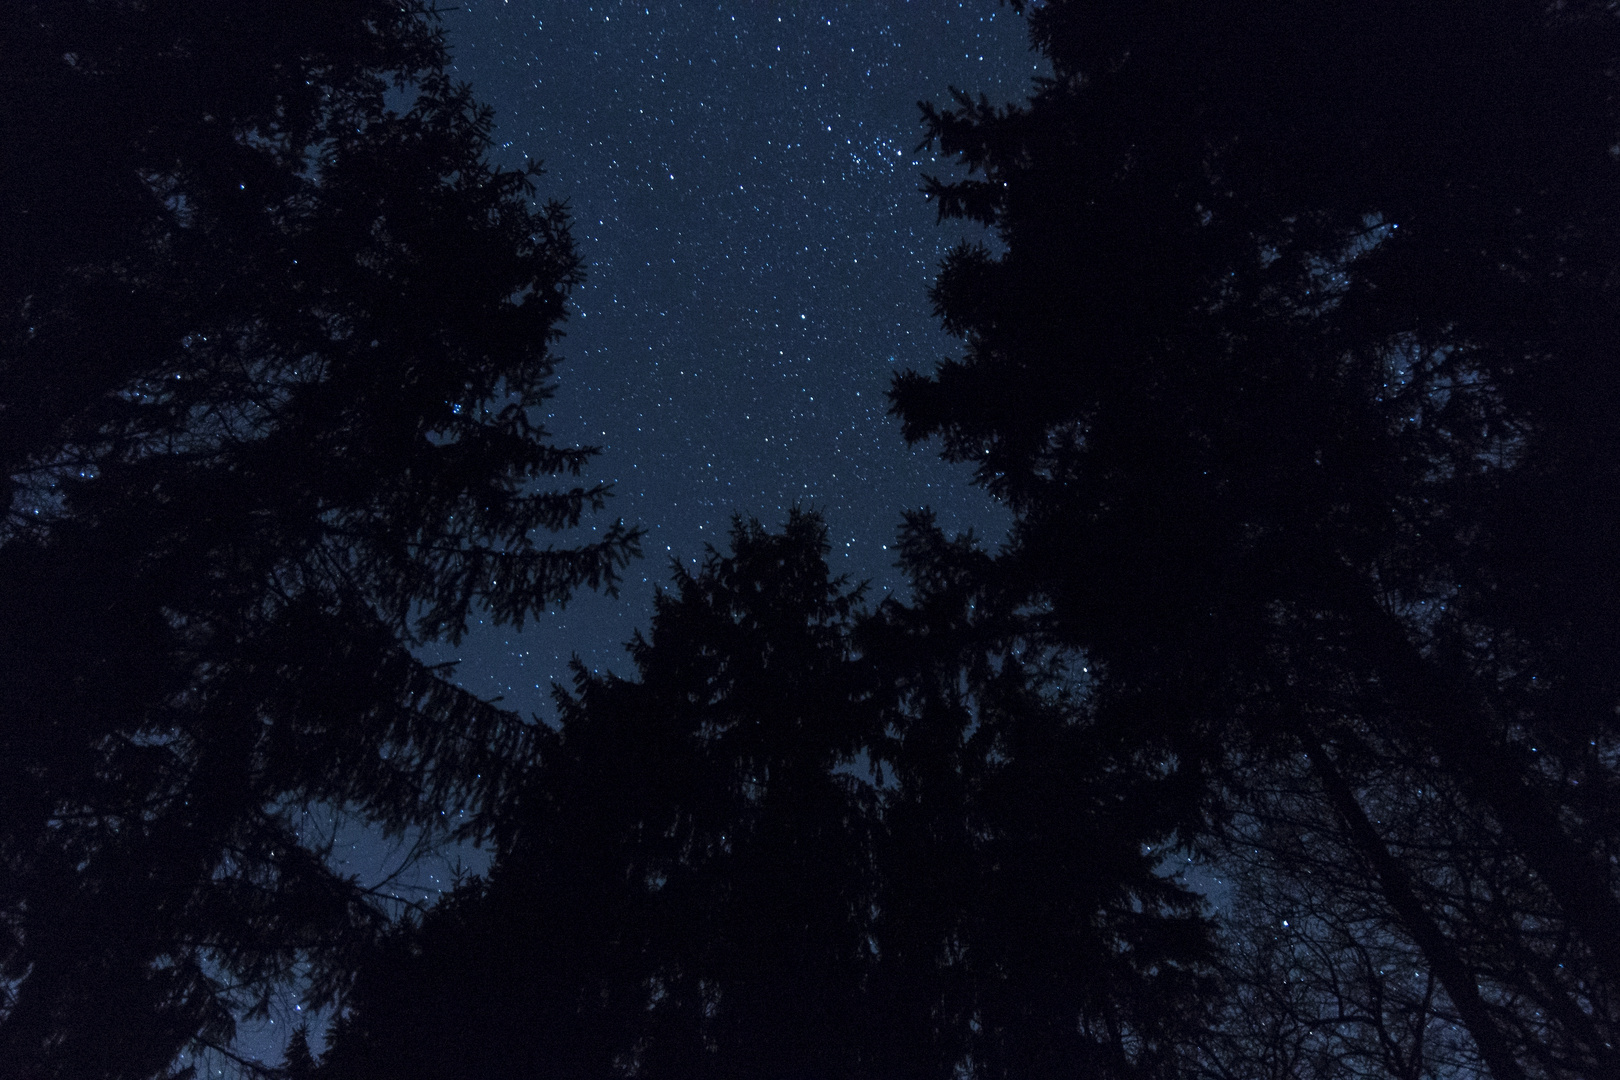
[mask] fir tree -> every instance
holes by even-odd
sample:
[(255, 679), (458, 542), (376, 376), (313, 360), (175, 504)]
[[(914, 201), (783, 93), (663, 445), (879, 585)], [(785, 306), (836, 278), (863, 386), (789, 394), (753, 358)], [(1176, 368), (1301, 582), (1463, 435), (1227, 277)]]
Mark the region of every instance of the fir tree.
[[(825, 527), (805, 514), (777, 534), (738, 524), (731, 555), (714, 555), (660, 598), (649, 635), (632, 643), (635, 680), (577, 670), (574, 691), (559, 695), (561, 729), (548, 736), (492, 873), (401, 933), (365, 968), (323, 1068), (331, 1078), (444, 1078), (465, 1075), (712, 1077), (1149, 1077), (1173, 1075), (1177, 1041), (1194, 1035), (1207, 993), (1207, 930), (1194, 895), (1157, 873), (1153, 844), (1166, 836), (1156, 792), (1110, 788), (1097, 735), (1048, 663), (1017, 654), (1015, 629), (976, 626), (973, 594), (949, 575), (919, 583), (920, 603), (861, 617), (858, 592), (828, 575)], [(920, 519), (908, 544), (918, 552), (944, 542)]]
[(945, 326), (967, 343), (962, 359), (896, 381), (893, 400), (910, 439), (936, 438), (1016, 515), (1011, 542), (990, 577), (1045, 613), (1049, 640), (1083, 650), (1097, 676), (1096, 705), (1149, 761), (1165, 761), (1204, 791), (1188, 832), (1239, 843), (1272, 789), (1299, 776), (1376, 895), (1380, 937), (1414, 951), (1495, 1077), (1611, 1075), (1619, 1068), (1620, 902), (1614, 874), (1620, 693), (1620, 396), (1614, 376), (1620, 229), (1616, 205), (1620, 22), (1602, 3), (1123, 3), (1053, 0), (1028, 11), (1034, 41), (1053, 66), (1026, 105), (1001, 110), (970, 100), (925, 114), (933, 138), (969, 169), (965, 179), (930, 184), (942, 215), (993, 225), (1004, 247), (962, 246), (948, 258), (932, 295)]
[(316, 1001), (342, 987), (352, 957), (385, 926), (384, 912), (301, 835), (299, 807), (318, 802), (392, 829), (430, 825), (445, 806), (468, 808), (477, 831), (528, 741), (527, 726), (416, 659), (415, 645), (459, 638), (475, 611), (514, 625), (583, 585), (612, 587), (637, 534), (610, 524), (575, 548), (545, 542), (603, 505), (604, 488), (550, 479), (580, 472), (592, 451), (554, 446), (541, 426), (567, 294), (581, 273), (562, 206), (534, 202), (533, 175), (490, 163), (491, 114), (452, 80), (436, 17), (420, 2), (267, 5), (25, 0), (0, 10), (0, 134), (7, 164), (0, 177), (0, 678), (0, 1054), (9, 1076), (144, 1077), (162, 1072), (180, 1049), (228, 1040), (234, 1016), (307, 961)]

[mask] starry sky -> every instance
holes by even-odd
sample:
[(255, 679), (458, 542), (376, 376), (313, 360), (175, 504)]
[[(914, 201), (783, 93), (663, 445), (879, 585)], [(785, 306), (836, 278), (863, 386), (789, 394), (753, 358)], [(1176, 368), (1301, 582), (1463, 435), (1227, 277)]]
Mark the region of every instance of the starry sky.
[[(894, 371), (928, 368), (958, 350), (932, 317), (926, 290), (946, 249), (962, 239), (991, 241), (973, 226), (941, 225), (919, 190), (924, 173), (954, 174), (951, 165), (920, 152), (919, 100), (946, 101), (954, 85), (999, 103), (1020, 100), (1042, 68), (1018, 15), (994, 0), (709, 0), (701, 3), (562, 0), (464, 0), (443, 15), (458, 74), (495, 110), (500, 161), (543, 160), (539, 195), (568, 202), (589, 278), (574, 294), (550, 425), (557, 442), (602, 448), (590, 478), (616, 485), (608, 514), (646, 527), (645, 553), (617, 599), (587, 593), (520, 632), (482, 625), (458, 646), (429, 652), (429, 660), (457, 659), (462, 685), (527, 713), (550, 715), (550, 682), (566, 680), (569, 656), (628, 674), (622, 643), (647, 620), (653, 589), (669, 580), (670, 559), (697, 559), (707, 543), (723, 544), (734, 513), (777, 525), (795, 504), (823, 512), (832, 535), (834, 568), (881, 591), (901, 587), (890, 550), (903, 509), (932, 506), (947, 529), (998, 538), (1007, 518), (931, 447), (906, 448), (884, 396)], [(352, 829), (336, 849), (346, 871), (381, 882), (407, 858), (408, 848)], [(276, 1062), (289, 1029), (305, 1016), (293, 990), (278, 999), (269, 1020), (243, 1025), (236, 1047), (243, 1055)], [(397, 882), (402, 895), (424, 900), (449, 883), (451, 856), (425, 859)], [(478, 870), (480, 852), (461, 856)]]
[(959, 239), (987, 239), (973, 226), (941, 227), (919, 188), (924, 172), (951, 172), (952, 165), (920, 154), (919, 99), (946, 100), (953, 85), (1001, 102), (1021, 99), (1039, 68), (1020, 17), (994, 0), (867, 0), (836, 2), (585, 3), (578, 0), (475, 0), (445, 18), (459, 73), (497, 113), (496, 139), (508, 161), (543, 160), (542, 195), (567, 200), (588, 270), (566, 329), (551, 429), (559, 441), (602, 447), (593, 478), (616, 484), (609, 514), (647, 527), (646, 552), (618, 601), (587, 594), (520, 634), (488, 628), (434, 659), (460, 659), (463, 684), (530, 714), (550, 712), (549, 687), (575, 652), (590, 666), (628, 669), (620, 644), (647, 618), (652, 590), (669, 579), (669, 560), (700, 557), (706, 543), (723, 543), (733, 513), (777, 525), (794, 504), (822, 511), (832, 532), (834, 567), (880, 590), (900, 586), (890, 550), (902, 510), (931, 505), (946, 527), (997, 537), (1006, 525), (1000, 511), (929, 447), (906, 448), (883, 395), (895, 370), (930, 368), (958, 345), (939, 330), (925, 293), (943, 253)]

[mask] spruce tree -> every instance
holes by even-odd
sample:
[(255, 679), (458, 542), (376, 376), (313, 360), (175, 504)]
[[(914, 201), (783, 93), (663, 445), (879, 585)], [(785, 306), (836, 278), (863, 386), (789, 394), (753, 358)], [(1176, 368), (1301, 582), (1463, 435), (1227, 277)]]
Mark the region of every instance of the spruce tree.
[[(826, 528), (813, 516), (795, 515), (780, 535), (738, 524), (729, 555), (715, 554), (660, 598), (648, 637), (633, 642), (634, 680), (577, 670), (573, 691), (560, 693), (560, 729), (547, 735), (491, 874), (399, 933), (365, 966), (322, 1068), (329, 1078), (411, 1080), (469, 1075), (925, 1078), (1173, 1077), (1176, 1047), (1196, 1034), (1209, 989), (1207, 928), (1196, 896), (1156, 871), (1173, 793), (1112, 785), (1102, 740), (1047, 659), (1021, 654), (1016, 626), (978, 624), (975, 586), (953, 573), (918, 582), (918, 606), (889, 603), (863, 617), (858, 592), (828, 574)], [(917, 554), (950, 546), (919, 518), (906, 545)]]
[(281, 5), (23, 0), (1, 10), (0, 236), (0, 825), (0, 1059), (8, 1076), (144, 1077), (163, 1073), (179, 1051), (229, 1039), (234, 1015), (306, 964), (316, 1002), (343, 986), (352, 958), (385, 927), (385, 913), (301, 834), (299, 808), (319, 803), (389, 829), (432, 826), (444, 808), (466, 808), (477, 832), (528, 742), (528, 726), (416, 658), (415, 646), (459, 639), (476, 613), (515, 625), (582, 585), (611, 587), (637, 542), (633, 529), (600, 525), (581, 546), (551, 547), (546, 538), (603, 506), (604, 488), (553, 479), (579, 473), (592, 451), (553, 445), (542, 426), (565, 301), (582, 274), (562, 206), (535, 201), (534, 174), (491, 163), (491, 114), (452, 79), (438, 18), (421, 2)]
[(1045, 613), (1050, 640), (1084, 650), (1096, 675), (1096, 704), (1149, 760), (1165, 761), (1205, 793), (1187, 829), (1240, 844), (1273, 788), (1300, 777), (1375, 894), (1381, 930), (1415, 954), (1494, 1077), (1609, 1075), (1619, 1069), (1620, 901), (1614, 873), (1620, 687), (1620, 394), (1614, 374), (1619, 282), (1620, 26), (1610, 5), (1581, 2), (1117, 3), (1053, 0), (1028, 10), (1032, 39), (1052, 65), (1026, 104), (1001, 110), (963, 95), (954, 109), (926, 111), (930, 133), (968, 175), (929, 185), (943, 215), (992, 225), (1001, 246), (961, 246), (946, 261), (932, 295), (945, 326), (966, 342), (962, 358), (896, 381), (893, 401), (911, 439), (935, 438), (1016, 515), (1011, 540), (990, 575)]

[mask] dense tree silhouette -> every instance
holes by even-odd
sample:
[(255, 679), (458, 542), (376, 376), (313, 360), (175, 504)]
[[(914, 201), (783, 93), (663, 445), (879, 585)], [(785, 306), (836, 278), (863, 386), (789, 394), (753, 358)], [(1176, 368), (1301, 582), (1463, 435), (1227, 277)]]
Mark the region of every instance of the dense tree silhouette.
[[(1162, 792), (1109, 789), (1103, 746), (1044, 658), (1020, 657), (1005, 629), (975, 625), (972, 588), (955, 570), (919, 582), (919, 608), (886, 604), (877, 616), (858, 618), (859, 592), (828, 576), (825, 529), (814, 516), (794, 515), (781, 535), (738, 524), (729, 556), (712, 553), (696, 575), (677, 568), (675, 589), (659, 598), (649, 637), (634, 641), (635, 681), (577, 670), (573, 693), (559, 693), (561, 728), (547, 734), (493, 871), (396, 936), (363, 972), (322, 1069), (337, 1078), (490, 1075), (580, 1077), (1009, 1077), (1166, 1075), (1176, 1038), (1198, 1030), (1208, 936), (1195, 896), (1157, 873), (1149, 842), (1163, 837)], [(966, 565), (983, 556), (944, 541), (919, 519), (908, 544)]]
[(1620, 980), (1620, 902), (1615, 881), (1620, 634), (1620, 389), (1615, 377), (1620, 208), (1620, 26), (1610, 5), (1580, 2), (1098, 3), (1052, 0), (1028, 11), (1034, 40), (1053, 66), (1026, 106), (998, 110), (963, 96), (954, 110), (926, 112), (932, 136), (970, 169), (965, 180), (930, 183), (943, 215), (992, 224), (1005, 247), (962, 246), (949, 257), (932, 294), (945, 325), (968, 343), (962, 359), (896, 381), (893, 400), (910, 439), (935, 438), (1016, 514), (1012, 541), (989, 575), (1045, 611), (1050, 640), (1083, 650), (1097, 675), (1095, 707), (1204, 788), (1203, 810), (1188, 825), (1217, 836), (1296, 773), (1376, 894), (1377, 941), (1410, 946), (1495, 1077), (1614, 1075)]
[(637, 542), (633, 530), (604, 526), (582, 546), (554, 550), (541, 538), (603, 505), (603, 488), (534, 483), (580, 470), (591, 451), (553, 447), (540, 425), (566, 293), (581, 275), (561, 206), (533, 204), (531, 175), (488, 162), (490, 115), (447, 76), (444, 42), (422, 3), (207, 4), (176, 0), (19, 0), (0, 9), (0, 131), (6, 162), (0, 176), (0, 492), (0, 1071), (9, 1076), (144, 1077), (160, 1073), (190, 1040), (227, 1040), (234, 1009), (254, 1004), (297, 963), (308, 963), (317, 999), (340, 987), (352, 958), (384, 925), (382, 911), (300, 839), (298, 806), (322, 802), (396, 829), (432, 823), (443, 808), (467, 807), (476, 830), (528, 736), (517, 718), (465, 693), (410, 652), (419, 643), (460, 637), (475, 610), (514, 624), (580, 585), (610, 585)]
[[(1234, 885), (1223, 924), (1225, 992), (1220, 1020), (1199, 1042), (1189, 1075), (1224, 1080), (1355, 1080), (1388, 1077), (1398, 1080), (1440, 1080), (1479, 1075), (1479, 1058), (1420, 950), (1400, 928), (1376, 878), (1368, 877), (1353, 841), (1330, 806), (1324, 805), (1307, 763), (1291, 772), (1276, 770), (1266, 791), (1250, 790), (1242, 826), (1222, 853), (1221, 868)], [(1441, 815), (1440, 828), (1422, 838), (1435, 845), (1426, 851), (1415, 843), (1401, 852), (1410, 859), (1429, 854), (1431, 864), (1457, 860), (1468, 844), (1448, 815)], [(1410, 825), (1416, 799), (1404, 806), (1396, 799), (1378, 806), (1386, 828), (1402, 813)], [(1486, 962), (1504, 953), (1502, 940), (1477, 940), (1474, 956)]]
[[(1159, 873), (1160, 852), (1183, 817), (1189, 790), (1154, 761), (1145, 763), (1086, 695), (1089, 673), (1074, 651), (1044, 643), (1038, 626), (986, 580), (987, 557), (966, 538), (947, 541), (927, 514), (908, 516), (899, 546), (914, 592), (909, 605), (889, 600), (862, 627), (859, 641), (879, 672), (879, 682), (901, 692), (884, 754), (896, 784), (885, 801), (881, 842), (886, 892), (877, 926), (886, 957), (883, 1029), (898, 1051), (873, 1076), (982, 1077), (1179, 1076), (1177, 1049), (1194, 1037), (1211, 991), (1207, 927), (1197, 896)], [(946, 1018), (930, 1040), (896, 1038), (927, 1018)], [(907, 1050), (910, 1044), (939, 1047), (927, 1055)]]

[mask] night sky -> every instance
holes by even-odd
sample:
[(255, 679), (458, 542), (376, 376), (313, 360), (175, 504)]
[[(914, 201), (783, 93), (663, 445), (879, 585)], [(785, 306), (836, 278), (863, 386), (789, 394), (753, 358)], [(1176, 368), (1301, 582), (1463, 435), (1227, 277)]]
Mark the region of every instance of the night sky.
[(700, 556), (706, 542), (721, 542), (734, 512), (776, 525), (795, 503), (824, 512), (833, 536), (835, 567), (880, 589), (898, 585), (889, 550), (902, 509), (932, 505), (946, 527), (996, 536), (1005, 519), (930, 447), (905, 448), (883, 396), (894, 370), (931, 367), (956, 348), (932, 317), (925, 291), (946, 248), (966, 235), (960, 225), (942, 228), (919, 189), (923, 173), (952, 167), (917, 155), (920, 99), (945, 100), (952, 85), (1004, 101), (1021, 99), (1038, 69), (1020, 18), (994, 0), (863, 0), (857, 3), (582, 3), (577, 0), (476, 0), (446, 17), (459, 73), (497, 110), (497, 140), (513, 162), (536, 156), (547, 166), (540, 193), (568, 201), (590, 276), (574, 297), (551, 428), (559, 441), (601, 446), (595, 477), (617, 485), (609, 513), (649, 528), (645, 557), (618, 603), (587, 594), (521, 635), (491, 630), (439, 655), (460, 658), (464, 685), (527, 712), (549, 712), (549, 686), (575, 651), (592, 666), (628, 667), (620, 645), (645, 619), (653, 586), (668, 581), (669, 559)]
[[(540, 194), (569, 202), (589, 279), (574, 295), (551, 428), (558, 442), (601, 446), (593, 476), (616, 484), (608, 514), (647, 527), (646, 553), (617, 601), (588, 593), (521, 633), (487, 627), (432, 659), (459, 659), (463, 685), (528, 713), (550, 714), (549, 684), (566, 678), (567, 657), (629, 673), (621, 645), (647, 619), (653, 587), (668, 581), (670, 558), (697, 558), (707, 543), (722, 544), (733, 513), (776, 526), (794, 504), (822, 511), (832, 532), (834, 568), (881, 590), (899, 586), (890, 546), (903, 509), (932, 506), (947, 530), (999, 536), (1006, 518), (932, 447), (906, 448), (883, 395), (895, 370), (931, 367), (958, 349), (933, 320), (926, 291), (944, 251), (961, 238), (987, 239), (956, 224), (941, 228), (919, 189), (924, 172), (951, 172), (951, 165), (918, 154), (920, 98), (944, 102), (952, 85), (1001, 103), (1021, 99), (1040, 68), (1019, 17), (993, 0), (862, 0), (858, 2), (586, 3), (581, 0), (468, 0), (444, 16), (459, 74), (495, 112), (502, 161), (544, 160)], [(303, 1015), (292, 993), (277, 1003), (274, 1023), (244, 1025), (237, 1048), (274, 1062), (290, 1026)], [(357, 834), (340, 848), (351, 871), (377, 881), (400, 856), (394, 846)], [(430, 891), (448, 880), (441, 861), (423, 866), (413, 882)]]

